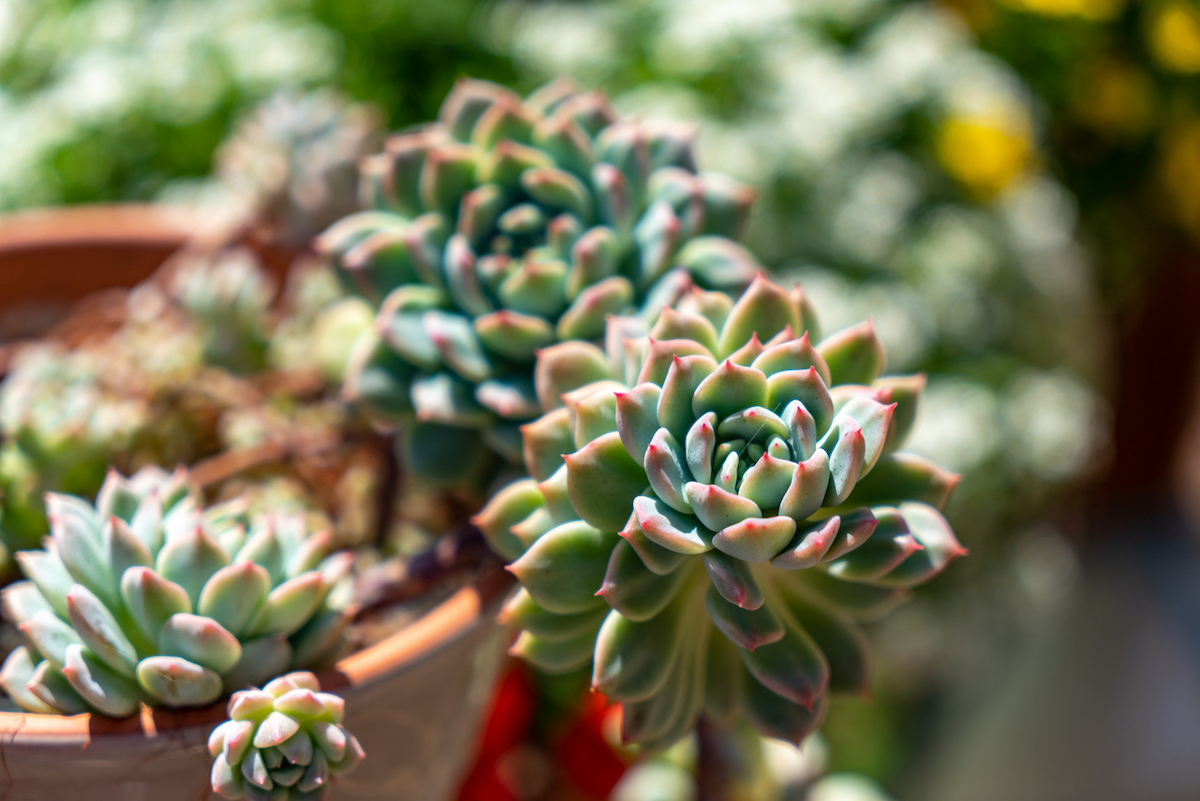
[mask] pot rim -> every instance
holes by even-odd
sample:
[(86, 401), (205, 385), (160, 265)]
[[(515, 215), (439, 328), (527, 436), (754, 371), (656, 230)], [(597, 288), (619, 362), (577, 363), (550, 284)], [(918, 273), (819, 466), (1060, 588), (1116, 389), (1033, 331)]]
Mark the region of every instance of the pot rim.
[[(418, 662), (451, 642), (485, 620), (494, 602), (512, 586), (512, 577), (497, 565), (484, 568), (471, 583), (461, 588), (397, 632), (374, 644), (347, 656), (318, 676), (323, 690), (344, 695), (346, 690), (370, 684), (389, 673)], [(222, 699), (206, 707), (186, 709), (152, 708), (142, 703), (139, 713), (119, 719), (88, 713), (67, 716), (24, 712), (0, 712), (0, 736), (6, 746), (16, 741), (82, 749), (98, 737), (140, 735), (147, 737), (195, 726), (214, 725), (225, 719), (228, 698)]]
[(181, 245), (201, 234), (218, 231), (220, 224), (199, 210), (188, 207), (157, 203), (124, 203), (118, 202), (38, 207), (18, 210), (0, 215), (0, 253), (12, 253), (55, 246), (80, 246), (136, 242), (146, 244)]

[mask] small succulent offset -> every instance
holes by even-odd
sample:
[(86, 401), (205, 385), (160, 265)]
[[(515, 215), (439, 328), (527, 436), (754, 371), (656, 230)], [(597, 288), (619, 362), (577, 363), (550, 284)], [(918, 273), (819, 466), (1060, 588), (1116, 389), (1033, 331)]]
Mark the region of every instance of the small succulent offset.
[(330, 776), (345, 773), (353, 769), (365, 756), (358, 740), (342, 726), (344, 702), (339, 696), (322, 692), (316, 676), (309, 672), (294, 672), (275, 679), (261, 689), (249, 689), (234, 693), (228, 705), (229, 720), (217, 727), (210, 736), (207, 747), (214, 758), (211, 776), (212, 790), (229, 800), (246, 797), (253, 801), (318, 801), (326, 796)]
[(333, 583), (349, 569), (347, 553), (330, 554), (330, 535), (308, 532), (302, 515), (250, 518), (237, 499), (204, 509), (185, 472), (144, 469), (129, 480), (112, 471), (100, 491), (95, 506), (71, 495), (46, 495), (51, 532), (43, 550), (19, 551), (17, 561), (28, 579), (6, 587), (2, 600), (6, 616), (18, 626), (26, 644), (13, 651), (0, 670), (0, 684), (20, 706), (32, 712), (73, 714), (93, 710), (116, 718), (134, 713), (142, 701), (154, 706), (180, 707), (208, 705), (227, 692), (262, 682), (293, 667), (311, 666), (329, 658), (341, 644), (346, 622), (343, 612), (326, 607), (325, 599)]
[[(561, 340), (603, 337), (606, 316), (643, 307), (653, 311), (674, 301), (694, 282), (711, 289), (741, 291), (760, 270), (754, 258), (734, 241), (742, 233), (754, 192), (724, 176), (696, 172), (692, 127), (620, 119), (601, 93), (580, 91), (568, 81), (556, 81), (522, 100), (509, 89), (487, 82), (463, 79), (446, 99), (437, 122), (390, 138), (384, 152), (363, 162), (363, 202), (369, 209), (339, 221), (318, 240), (318, 248), (332, 256), (351, 285), (379, 307), (374, 339), (363, 342), (347, 380), (347, 392), (380, 421), (415, 421), (480, 447), (475, 428), (492, 449), (520, 463), (519, 425), (539, 415), (531, 374), (537, 351)], [(435, 438), (408, 449), (412, 459), (431, 461), (427, 475), (446, 459)], [(455, 466), (471, 461), (455, 448)]]
[(864, 693), (868, 688), (866, 643), (855, 620), (877, 614), (964, 552), (940, 512), (958, 478), (918, 456), (896, 451), (912, 425), (923, 377), (881, 377), (886, 357), (870, 322), (834, 334), (814, 347), (815, 321), (801, 289), (788, 290), (759, 277), (736, 303), (724, 294), (694, 289), (674, 309), (664, 308), (647, 336), (637, 336), (638, 321), (610, 319), (606, 352), (586, 342), (559, 343), (539, 354), (536, 376), (545, 416), (524, 428), (525, 459), (532, 476), (500, 491), (476, 519), (496, 550), (515, 560), (510, 569), (523, 585), (502, 613), (522, 631), (513, 651), (546, 670), (569, 670), (593, 663), (593, 688), (624, 704), (623, 737), (656, 749), (685, 735), (700, 713), (728, 721), (741, 709), (764, 734), (798, 741), (819, 722), (829, 690)]

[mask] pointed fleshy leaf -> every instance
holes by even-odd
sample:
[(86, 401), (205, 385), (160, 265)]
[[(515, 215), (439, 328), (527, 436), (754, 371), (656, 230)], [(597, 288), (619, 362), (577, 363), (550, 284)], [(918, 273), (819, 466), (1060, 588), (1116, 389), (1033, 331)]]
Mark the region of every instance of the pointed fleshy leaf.
[(642, 529), (635, 511), (623, 531), (619, 532), (620, 536), (632, 546), (648, 569), (659, 575), (666, 575), (678, 569), (686, 559), (687, 554), (674, 550), (666, 548), (649, 538)]
[(770, 340), (774, 335), (789, 325), (795, 331), (799, 326), (799, 313), (785, 289), (761, 275), (756, 277), (734, 305), (721, 332), (719, 354), (723, 358), (734, 352), (756, 334), (761, 341)]
[(698, 417), (710, 411), (715, 412), (720, 420), (741, 410), (756, 406), (763, 406), (767, 401), (767, 388), (766, 379), (761, 372), (754, 369), (740, 366), (726, 360), (719, 365), (716, 370), (701, 381), (694, 394), (692, 404), (693, 414)]
[(712, 484), (725, 491), (735, 493), (741, 466), (741, 454), (747, 450), (747, 443), (743, 440), (735, 440), (730, 442), (723, 443), (718, 447), (715, 458), (719, 466)]
[(602, 583), (610, 554), (618, 538), (613, 534), (601, 531), (580, 520), (560, 525), (543, 535), (518, 559), (508, 567), (537, 603), (548, 611), (566, 614), (581, 613), (595, 608), (603, 602), (594, 595)]
[(715, 586), (711, 586), (706, 595), (706, 606), (710, 618), (718, 630), (727, 638), (742, 649), (753, 651), (762, 646), (779, 641), (785, 633), (783, 624), (767, 605), (754, 609), (738, 606), (724, 599)]
[(507, 560), (515, 559), (524, 551), (524, 547), (511, 532), (511, 527), (522, 521), (543, 505), (544, 501), (535, 481), (528, 479), (512, 483), (496, 493), (484, 508), (472, 521), (484, 534), (491, 548)]
[(821, 563), (828, 563), (846, 554), (865, 543), (872, 535), (879, 522), (876, 518), (871, 509), (860, 508), (840, 514), (841, 523), (835, 535), (833, 542), (821, 559)]
[[(688, 270), (702, 286), (736, 291), (748, 286), (762, 272), (762, 267), (744, 247), (724, 237), (710, 236), (693, 237), (678, 253), (675, 262)], [(730, 340), (736, 339), (731, 335)]]
[(645, 488), (648, 482), (645, 471), (630, 456), (621, 441), (619, 433), (612, 432), (598, 438), (576, 453), (565, 456), (568, 472), (568, 489), (572, 503), (580, 517), (602, 531), (616, 532), (623, 528), (634, 500)]
[(208, 668), (217, 673), (224, 673), (233, 667), (241, 658), (241, 647), (237, 638), (214, 620), (201, 616), (183, 613), (174, 615), (165, 621), (158, 634), (157, 641), (159, 653), (168, 656), (179, 656)]
[(892, 402), (897, 405), (893, 414), (885, 448), (885, 453), (893, 452), (903, 445), (916, 419), (919, 401), (927, 382), (924, 373), (910, 376), (888, 376), (877, 379), (872, 386), (890, 390)]
[(754, 502), (713, 485), (704, 485), (697, 482), (688, 482), (684, 488), (684, 494), (691, 506), (695, 517), (708, 529), (717, 532), (748, 519), (762, 517), (762, 511)]
[(799, 462), (809, 459), (816, 449), (816, 427), (815, 420), (805, 407), (798, 401), (792, 400), (784, 410), (782, 418), (787, 428), (787, 438), (791, 451)]
[(137, 670), (138, 683), (142, 689), (164, 706), (175, 707), (203, 706), (213, 702), (222, 694), (223, 687), (221, 677), (211, 670), (177, 656), (154, 656), (140, 661)]
[(3, 611), (6, 619), (11, 622), (18, 625), (31, 617), (39, 611), (45, 611), (55, 614), (54, 608), (31, 581), (18, 581), (4, 588), (2, 594)]
[(802, 705), (787, 701), (757, 680), (747, 671), (741, 670), (743, 704), (749, 718), (757, 730), (766, 736), (778, 738), (799, 746), (821, 723), (827, 704), (827, 696), (819, 696), (809, 709)]
[(154, 642), (162, 623), (174, 613), (190, 613), (194, 608), (186, 590), (179, 585), (164, 578), (149, 568), (134, 567), (126, 571), (121, 580), (121, 594), (125, 609), (145, 641)]
[(627, 178), (616, 168), (610, 164), (600, 163), (593, 167), (591, 176), (592, 184), (597, 202), (597, 217), (600, 222), (612, 229), (620, 240), (628, 240), (638, 211), (633, 198), (633, 190)]
[(663, 309), (657, 321), (649, 333), (650, 337), (657, 340), (690, 339), (700, 343), (709, 351), (715, 353), (717, 349), (718, 332), (708, 319), (698, 313), (682, 312), (668, 306)]
[(829, 366), (833, 384), (870, 384), (885, 370), (886, 358), (883, 346), (879, 340), (872, 321), (867, 321), (829, 336), (818, 345), (817, 349)]
[(315, 745), (321, 750), (330, 762), (340, 762), (345, 756), (348, 744), (345, 730), (341, 726), (320, 721), (315, 721), (310, 727)]
[(629, 454), (639, 465), (644, 463), (646, 452), (659, 427), (656, 410), (662, 392), (658, 385), (646, 382), (638, 385), (629, 391), (615, 393), (616, 409), (616, 422), (621, 441)]
[(92, 511), (88, 508), (86, 516), (70, 496), (47, 493), (46, 507), (57, 554), (71, 576), (98, 596), (105, 604), (114, 605), (118, 602), (117, 579), (112, 573)]
[(744, 664), (751, 674), (765, 687), (787, 700), (806, 708), (813, 708), (814, 704), (826, 691), (829, 678), (829, 666), (819, 649), (806, 632), (797, 626), (785, 624), (785, 633), (779, 640), (750, 651), (739, 652)]
[(771, 375), (768, 379), (768, 406), (773, 409), (785, 409), (792, 401), (798, 401), (814, 419), (816, 435), (821, 436), (826, 433), (833, 418), (834, 407), (828, 389), (814, 367), (806, 370), (790, 370)]
[(524, 588), (520, 588), (505, 604), (498, 617), (502, 623), (527, 631), (536, 636), (539, 641), (550, 642), (560, 642), (578, 638), (589, 632), (594, 636), (608, 611), (602, 604), (594, 609), (580, 613), (567, 615), (551, 612), (542, 608)]
[(615, 232), (609, 227), (599, 226), (587, 230), (575, 243), (572, 248), (570, 269), (567, 278), (566, 289), (567, 299), (574, 301), (587, 287), (595, 285), (617, 273), (619, 263), (620, 249)]
[(273, 589), (268, 595), (247, 630), (248, 636), (263, 636), (273, 634), (291, 634), (307, 621), (320, 605), (329, 589), (328, 583), (319, 572), (313, 571), (288, 580)]
[(504, 309), (477, 317), (472, 322), (474, 332), (488, 350), (517, 361), (533, 361), (536, 351), (549, 345), (555, 341), (555, 330), (544, 318), (534, 315), (521, 314), (511, 310)]
[(101, 533), (104, 548), (108, 555), (108, 562), (115, 576), (120, 577), (129, 567), (140, 566), (151, 566), (154, 561), (152, 553), (143, 541), (135, 535), (128, 524), (121, 518), (114, 516), (107, 519)]
[(504, 377), (483, 380), (475, 388), (475, 399), (482, 406), (502, 418), (513, 420), (527, 420), (538, 415), (541, 411), (531, 382), (523, 377)]
[(239, 563), (252, 563), (259, 566), (266, 571), (271, 587), (284, 579), (284, 558), (283, 547), (276, 533), (274, 523), (268, 521), (265, 525), (259, 525), (235, 556), (235, 561)]
[(48, 661), (42, 661), (37, 666), (24, 688), (34, 700), (35, 705), (39, 704), (48, 707), (55, 713), (73, 715), (90, 711), (86, 703), (72, 687), (62, 672)]
[(677, 511), (685, 514), (691, 511), (690, 505), (683, 496), (683, 486), (690, 478), (690, 473), (685, 466), (685, 460), (683, 449), (677, 440), (664, 428), (660, 428), (655, 434), (645, 453), (644, 468), (651, 488), (661, 501), (666, 503)]
[(681, 224), (670, 205), (662, 200), (651, 204), (642, 215), (633, 231), (638, 255), (638, 280), (643, 287), (651, 284), (672, 266), (672, 258), (680, 242)]
[(22, 550), (13, 555), (23, 574), (29, 578), (58, 615), (65, 618), (67, 614), (66, 596), (71, 587), (76, 583), (56, 553), (45, 551)]
[(830, 369), (822, 357), (810, 343), (808, 335), (804, 334), (800, 337), (767, 347), (754, 361), (752, 366), (760, 370), (769, 377), (779, 373), (814, 369), (826, 386), (832, 386)]
[(787, 570), (800, 570), (815, 566), (826, 555), (834, 541), (839, 530), (841, 519), (835, 515), (798, 532), (785, 549), (771, 560), (771, 565)]
[(830, 459), (824, 450), (816, 449), (810, 458), (797, 464), (794, 471), (791, 483), (779, 505), (780, 513), (799, 521), (806, 519), (822, 506), (827, 496), (830, 480)]
[(745, 562), (765, 562), (781, 552), (790, 541), (796, 530), (796, 520), (783, 515), (764, 518), (749, 518), (718, 531), (713, 538), (713, 547)]
[(691, 573), (684, 569), (674, 571), (662, 577), (647, 568), (630, 543), (621, 539), (613, 549), (603, 583), (597, 593), (626, 618), (636, 622), (645, 621), (659, 614), (668, 604)]
[(870, 472), (858, 481), (846, 503), (853, 506), (895, 504), (908, 500), (929, 504), (942, 510), (961, 477), (942, 468), (923, 457), (907, 453), (894, 453), (881, 458)]
[(543, 498), (546, 510), (557, 523), (570, 522), (578, 519), (570, 502), (567, 485), (567, 474), (565, 464), (547, 479), (539, 484), (538, 488)]
[(829, 454), (829, 464), (830, 478), (823, 505), (832, 507), (843, 503), (847, 498), (862, 474), (866, 456), (866, 442), (862, 430), (853, 419), (847, 417), (839, 419), (818, 445)]
[(76, 584), (67, 595), (69, 617), (72, 627), (92, 653), (113, 670), (128, 677), (133, 676), (138, 660), (137, 652), (124, 633), (115, 617), (94, 594), (81, 584)]
[(691, 606), (690, 593), (685, 590), (677, 593), (665, 609), (656, 616), (641, 622), (630, 621), (615, 610), (608, 615), (596, 639), (592, 683), (593, 689), (613, 698), (629, 701), (643, 700), (659, 692), (667, 681), (672, 666), (683, 647), (684, 634), (689, 627), (681, 624)]
[(196, 604), (203, 586), (216, 571), (230, 563), (230, 558), (216, 540), (200, 528), (196, 528), (167, 542), (157, 556), (154, 570), (164, 578), (184, 588), (193, 606)]
[(684, 451), (689, 471), (697, 482), (704, 484), (711, 483), (716, 443), (716, 435), (715, 428), (717, 420), (715, 413), (709, 412), (695, 421), (686, 434)]
[(735, 350), (727, 356), (727, 359), (735, 364), (748, 367), (751, 366), (764, 349), (764, 346), (758, 338), (757, 334), (752, 334), (749, 340), (743, 345)]
[(509, 654), (523, 659), (541, 670), (551, 674), (563, 674), (579, 669), (591, 662), (599, 622), (590, 629), (577, 633), (573, 637), (554, 641), (546, 640), (528, 631), (522, 631), (513, 645), (509, 648)]
[(583, 289), (558, 320), (556, 332), (559, 339), (579, 339), (592, 340), (600, 338), (604, 334), (607, 317), (618, 314), (628, 309), (634, 299), (634, 290), (630, 281), (622, 276), (613, 276)]
[(870, 472), (883, 452), (890, 426), (895, 404), (884, 405), (869, 397), (861, 396), (850, 399), (835, 417), (835, 425), (839, 418), (845, 417), (854, 420), (860, 428), (864, 439), (864, 458), (861, 474), (865, 475)]
[(689, 357), (694, 357), (691, 362), (702, 376), (714, 369), (715, 364), (708, 350), (700, 343), (687, 339), (660, 340), (648, 339), (643, 362), (638, 373), (638, 382), (652, 382), (666, 387), (670, 371), (678, 360)]
[[(549, 412), (533, 422), (521, 426), (525, 467), (532, 477), (542, 481), (563, 465), (562, 455), (575, 451), (574, 437), (570, 425), (570, 412), (565, 408), (559, 408)], [(620, 414), (618, 397), (618, 421)]]
[(568, 268), (565, 263), (557, 260), (531, 261), (527, 259), (517, 266), (499, 285), (497, 292), (502, 305), (518, 312), (552, 318), (558, 316), (567, 306), (565, 287)]
[(114, 717), (125, 717), (136, 711), (141, 700), (136, 684), (114, 671), (81, 645), (70, 645), (66, 650), (66, 657), (62, 672), (72, 687), (87, 704), (104, 714)]
[(829, 690), (833, 692), (858, 694), (861, 698), (870, 694), (870, 672), (869, 649), (865, 636), (855, 623), (848, 617), (818, 603), (784, 584), (783, 599), (789, 611), (815, 643), (829, 664)]
[(141, 499), (138, 493), (133, 490), (128, 481), (115, 470), (110, 468), (102, 485), (96, 496), (96, 514), (100, 520), (105, 521), (114, 516), (127, 523), (131, 520), (137, 509)]
[(663, 384), (663, 392), (658, 401), (657, 416), (660, 423), (678, 439), (685, 439), (695, 420), (704, 415), (695, 413), (693, 400), (698, 387), (718, 369), (718, 365), (705, 353), (674, 358), (667, 371)]
[(599, 381), (565, 394), (563, 400), (570, 415), (571, 425), (574, 432), (574, 443), (576, 447), (581, 448), (591, 441), (607, 433), (618, 431), (616, 394), (626, 389), (623, 385), (613, 381)]
[(748, 562), (728, 555), (718, 550), (712, 550), (705, 554), (704, 561), (705, 567), (716, 591), (728, 602), (744, 609), (755, 610), (763, 605), (764, 597), (754, 578)]
[(556, 344), (539, 352), (535, 372), (535, 385), (539, 401), (544, 411), (550, 411), (563, 405), (561, 398), (563, 394), (592, 382), (612, 378), (605, 353), (590, 343), (573, 341)]
[(471, 321), (461, 315), (431, 310), (423, 314), (422, 323), (429, 340), (437, 351), (443, 363), (455, 372), (469, 381), (478, 382), (490, 377), (495, 368), (488, 358), (472, 328)]
[(707, 646), (708, 650), (705, 663), (705, 681), (703, 715), (723, 725), (731, 725), (741, 713), (741, 676), (746, 673), (737, 654), (738, 648), (725, 636), (709, 636)]
[(748, 442), (764, 443), (774, 436), (785, 438), (789, 437), (789, 429), (782, 418), (760, 405), (740, 409), (725, 417), (717, 426), (717, 435), (723, 440), (742, 439)]
[(706, 552), (711, 549), (713, 532), (701, 524), (696, 516), (677, 512), (659, 499), (651, 496), (641, 495), (634, 499), (632, 506), (641, 530), (650, 540), (661, 547), (677, 553), (692, 555)]
[(913, 553), (922, 549), (921, 545), (912, 535), (904, 518), (897, 509), (890, 507), (877, 507), (870, 510), (877, 523), (869, 537), (856, 548), (829, 555), (825, 558), (826, 570), (833, 576), (850, 581), (876, 581), (894, 569)]
[(60, 671), (65, 663), (67, 648), (72, 645), (82, 644), (82, 640), (72, 627), (53, 614), (45, 611), (39, 611), (19, 626), (20, 631), (33, 650), (39, 653)]
[(903, 503), (898, 510), (915, 539), (923, 548), (912, 553), (897, 566), (875, 581), (887, 586), (910, 587), (923, 583), (941, 572), (949, 562), (967, 553), (955, 537), (948, 523), (936, 509), (926, 503)]

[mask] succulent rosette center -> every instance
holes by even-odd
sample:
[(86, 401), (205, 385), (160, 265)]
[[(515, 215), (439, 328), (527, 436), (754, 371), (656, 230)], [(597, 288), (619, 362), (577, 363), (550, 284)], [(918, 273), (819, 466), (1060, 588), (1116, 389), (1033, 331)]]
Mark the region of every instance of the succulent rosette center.
[(957, 478), (920, 457), (895, 452), (913, 422), (922, 377), (882, 377), (885, 354), (869, 322), (812, 344), (817, 335), (813, 312), (800, 289), (787, 290), (760, 277), (736, 303), (723, 294), (694, 289), (673, 308), (664, 308), (648, 332), (627, 317), (610, 319), (606, 352), (584, 342), (549, 347), (538, 359), (538, 393), (548, 414), (523, 429), (527, 463), (535, 478), (504, 489), (477, 519), (497, 550), (510, 556), (523, 588), (505, 610), (506, 617), (524, 630), (514, 650), (547, 669), (567, 669), (594, 662), (593, 687), (625, 703), (625, 738), (656, 746), (668, 744), (688, 730), (701, 710), (726, 718), (742, 708), (765, 733), (797, 740), (818, 723), (828, 690), (866, 691), (866, 646), (853, 618), (878, 612), (910, 587), (935, 575), (963, 550), (939, 512)]

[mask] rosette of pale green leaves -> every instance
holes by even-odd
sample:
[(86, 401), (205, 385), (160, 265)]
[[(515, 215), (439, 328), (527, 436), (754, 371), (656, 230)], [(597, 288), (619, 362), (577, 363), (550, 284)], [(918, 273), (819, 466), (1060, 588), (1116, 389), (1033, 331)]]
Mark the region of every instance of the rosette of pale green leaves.
[(303, 516), (249, 517), (237, 500), (203, 509), (183, 470), (169, 476), (158, 470), (142, 472), (130, 480), (111, 472), (93, 505), (73, 496), (48, 493), (46, 502), (51, 531), (43, 550), (20, 551), (16, 558), (27, 579), (3, 590), (4, 614), (17, 625), (26, 644), (11, 653), (0, 671), (0, 684), (20, 706), (32, 712), (72, 714), (91, 710), (116, 717), (132, 714), (142, 701), (154, 706), (181, 707), (207, 705), (227, 692), (265, 681), (293, 667), (312, 665), (329, 657), (340, 645), (346, 622), (343, 612), (325, 607), (325, 598), (333, 583), (348, 569), (347, 554), (331, 554), (329, 533), (309, 534)]
[(742, 710), (764, 734), (798, 741), (818, 723), (829, 691), (867, 692), (867, 651), (856, 620), (876, 614), (964, 552), (939, 512), (958, 478), (917, 456), (897, 451), (914, 419), (922, 377), (881, 377), (886, 356), (869, 322), (813, 343), (816, 323), (800, 289), (789, 291), (760, 277), (736, 303), (724, 294), (694, 290), (675, 309), (665, 308), (646, 337), (630, 319), (610, 319), (606, 351), (585, 342), (560, 343), (539, 354), (536, 387), (547, 414), (524, 428), (525, 461), (533, 476), (503, 489), (476, 519), (496, 550), (515, 560), (510, 569), (524, 585), (504, 609), (505, 618), (523, 630), (513, 651), (546, 670), (569, 670), (593, 663), (593, 688), (624, 703), (623, 737), (653, 747), (668, 745), (689, 730), (700, 713), (725, 720)]
[(608, 315), (646, 306), (652, 311), (675, 300), (693, 281), (709, 289), (742, 290), (759, 271), (756, 261), (734, 241), (741, 233), (754, 193), (726, 177), (696, 172), (691, 127), (620, 119), (600, 93), (579, 91), (568, 82), (556, 82), (523, 99), (504, 87), (482, 81), (462, 80), (445, 101), (436, 123), (392, 137), (382, 154), (365, 161), (363, 191), (369, 209), (339, 221), (318, 240), (318, 247), (335, 258), (349, 282), (379, 306), (373, 341), (363, 343), (347, 379), (347, 392), (381, 421), (415, 420), (426, 427), (408, 453), (425, 476), (460, 472), (481, 439), (463, 430), (478, 429), (493, 450), (520, 461), (519, 424), (540, 414), (531, 376), (536, 352), (560, 340), (600, 338)]
[(233, 694), (228, 706), (229, 720), (217, 727), (210, 736), (207, 747), (214, 759), (211, 777), (213, 791), (228, 799), (247, 797), (252, 801), (318, 801), (326, 796), (331, 776), (347, 772), (355, 767), (365, 755), (358, 740), (343, 727), (344, 701), (339, 696), (322, 692), (316, 676), (309, 672), (295, 672), (275, 679), (261, 689), (248, 689)]
[(375, 151), (381, 138), (380, 111), (371, 105), (352, 103), (335, 92), (325, 89), (302, 93), (291, 90), (280, 91), (251, 110), (217, 151), (217, 171), (221, 182), (250, 205), (258, 223), (267, 227), (269, 234), (289, 245), (303, 245), (331, 223), (355, 210), (359, 159)]

